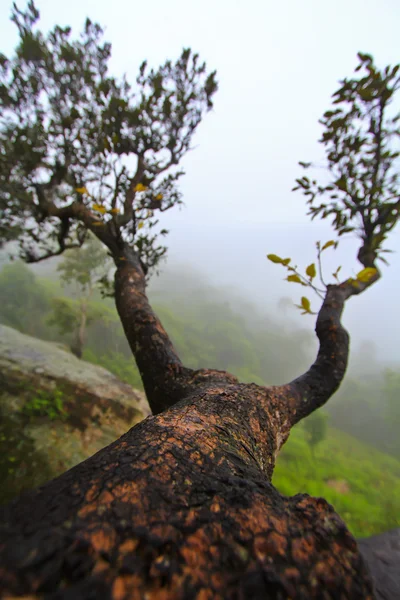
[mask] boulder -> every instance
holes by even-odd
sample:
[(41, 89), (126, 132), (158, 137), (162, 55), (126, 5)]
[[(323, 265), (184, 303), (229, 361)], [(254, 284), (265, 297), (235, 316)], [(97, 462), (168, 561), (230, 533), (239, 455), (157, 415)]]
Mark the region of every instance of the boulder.
[(151, 413), (144, 394), (125, 383), (103, 368), (78, 359), (59, 345), (31, 337), (0, 324), (0, 482), (0, 504), (6, 503), (22, 492), (38, 486), (76, 465), (116, 439)]
[(396, 600), (400, 599), (400, 528), (392, 530), (378, 535), (358, 540), (359, 548), (370, 568), (375, 588), (376, 600)]

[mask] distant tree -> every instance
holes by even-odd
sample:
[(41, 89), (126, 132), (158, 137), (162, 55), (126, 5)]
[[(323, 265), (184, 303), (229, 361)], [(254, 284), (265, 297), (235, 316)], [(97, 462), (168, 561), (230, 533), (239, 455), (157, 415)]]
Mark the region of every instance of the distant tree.
[(29, 335), (40, 335), (41, 326), (45, 315), (49, 308), (49, 299), (46, 291), (37, 280), (35, 276), (23, 262), (19, 261), (4, 265), (0, 272), (0, 319), (2, 323)]
[(315, 456), (315, 450), (316, 446), (322, 442), (326, 437), (327, 430), (328, 424), (328, 415), (320, 410), (314, 412), (304, 420), (304, 427), (306, 434), (306, 438), (311, 449), (313, 456)]
[(71, 352), (81, 359), (86, 340), (86, 331), (88, 326), (97, 320), (101, 319), (103, 313), (99, 308), (90, 306), (88, 299), (84, 298), (78, 301), (65, 297), (54, 297), (51, 302), (51, 309), (50, 314), (46, 321), (47, 325), (56, 328), (61, 335), (68, 335), (72, 334), (73, 337), (70, 346)]
[(96, 286), (107, 276), (113, 264), (101, 243), (90, 234), (81, 249), (72, 249), (67, 251), (64, 258), (57, 268), (60, 273), (61, 282), (65, 285), (74, 284), (77, 296), (76, 301), (66, 298), (53, 298), (52, 303), (52, 313), (48, 319), (47, 323), (54, 326), (63, 334), (73, 333), (74, 337), (71, 347), (72, 352), (81, 359), (86, 339), (86, 330), (89, 324), (102, 317), (104, 313), (97, 305), (89, 305)]
[[(9, 239), (19, 237), (25, 257), (33, 261), (62, 252), (73, 245), (81, 245), (90, 229), (110, 251), (116, 265), (115, 292), (118, 311), (143, 381), (146, 394), (154, 414), (106, 448), (48, 484), (2, 509), (0, 533), (0, 593), (4, 596), (75, 598), (330, 598), (373, 599), (371, 580), (353, 537), (327, 502), (304, 495), (281, 496), (271, 483), (276, 458), (292, 427), (327, 402), (343, 380), (348, 358), (349, 336), (339, 321), (347, 299), (368, 289), (380, 276), (374, 260), (381, 255), (381, 243), (398, 219), (397, 175), (391, 175), (397, 156), (389, 144), (398, 137), (396, 121), (386, 119), (386, 108), (398, 88), (397, 67), (378, 72), (370, 56), (359, 55), (365, 75), (343, 83), (334, 98), (342, 113), (325, 113), (323, 142), (327, 147), (333, 190), (302, 178), (299, 183), (311, 201), (312, 215), (334, 216), (334, 226), (341, 235), (357, 221), (361, 243), (358, 257), (365, 269), (358, 275), (320, 290), (313, 284), (316, 268), (310, 264), (301, 282), (316, 288), (323, 300), (315, 326), (320, 345), (317, 359), (304, 374), (289, 383), (272, 387), (241, 383), (230, 373), (213, 369), (194, 370), (184, 366), (146, 296), (146, 273), (165, 253), (153, 240), (154, 214), (177, 204), (180, 198), (175, 185), (181, 173), (172, 171), (188, 149), (193, 134), (216, 89), (215, 79), (188, 49), (173, 66), (169, 61), (156, 72), (141, 68), (136, 96), (125, 81), (120, 83), (106, 74), (110, 47), (100, 44), (101, 29), (88, 21), (80, 42), (71, 42), (69, 29), (55, 28), (46, 39), (32, 28), (39, 15), (30, 2), (26, 14), (14, 9), (13, 18), (19, 29), (21, 41), (13, 60), (2, 59), (2, 114), (0, 128), (0, 199), (4, 208), (2, 226)], [(123, 157), (136, 157), (136, 170), (133, 174)], [(324, 209), (314, 203), (320, 193), (328, 194)], [(311, 312), (309, 299), (301, 298), (302, 312)], [(291, 259), (273, 259), (288, 266)]]

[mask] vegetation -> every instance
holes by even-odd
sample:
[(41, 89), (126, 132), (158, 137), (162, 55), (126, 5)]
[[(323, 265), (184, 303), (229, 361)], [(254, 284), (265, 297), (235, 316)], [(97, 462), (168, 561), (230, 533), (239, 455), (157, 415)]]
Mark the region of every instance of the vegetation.
[[(324, 130), (320, 142), (325, 149), (327, 178), (319, 180), (304, 176), (296, 180), (295, 190), (301, 190), (306, 198), (311, 218), (332, 218), (332, 226), (339, 236), (350, 233), (355, 233), (361, 242), (357, 258), (364, 268), (355, 277), (346, 280), (359, 291), (365, 289), (364, 284), (374, 282), (380, 277), (375, 263), (377, 259), (387, 264), (386, 260), (382, 255), (390, 251), (382, 246), (388, 234), (397, 225), (400, 215), (400, 175), (398, 167), (400, 130), (400, 114), (390, 110), (395, 94), (400, 88), (400, 65), (379, 70), (370, 54), (358, 53), (359, 63), (355, 70), (357, 74), (354, 78), (341, 80), (340, 87), (333, 95), (333, 107), (325, 112), (320, 122)], [(287, 281), (309, 287), (323, 300), (327, 287), (322, 268), (321, 253), (329, 247), (337, 247), (338, 241), (330, 240), (324, 244), (317, 242), (317, 262), (309, 264), (304, 276), (290, 258), (283, 259), (275, 254), (268, 254), (270, 261), (283, 265), (288, 271)], [(312, 314), (309, 298), (303, 296), (298, 307), (306, 314)], [(335, 283), (339, 283), (340, 265), (332, 274)], [(316, 166), (311, 163), (299, 162), (304, 170)], [(320, 284), (314, 283), (318, 273)]]
[(0, 272), (0, 299), (1, 319), (3, 323), (31, 335), (41, 335), (45, 327), (44, 320), (47, 315), (50, 308), (50, 300), (46, 290), (42, 283), (37, 281), (33, 273), (21, 262), (17, 262), (9, 264), (5, 264)]
[[(319, 445), (315, 458), (310, 454), (303, 425), (294, 427), (288, 442), (284, 447), (278, 459), (273, 479), (274, 485), (283, 493), (290, 496), (302, 491), (317, 497), (322, 497), (331, 503), (344, 520), (351, 531), (357, 537), (366, 537), (400, 526), (400, 460), (382, 453), (335, 428), (328, 427), (326, 439)], [(351, 406), (351, 397), (347, 403)]]
[(51, 392), (39, 391), (30, 398), (24, 405), (24, 412), (29, 416), (45, 416), (52, 420), (63, 418), (66, 414), (64, 407), (64, 401), (63, 394), (61, 390), (56, 389)]
[(18, 29), (20, 40), (14, 56), (10, 59), (0, 54), (0, 204), (2, 211), (0, 230), (2, 241), (19, 240), (21, 257), (32, 262), (63, 253), (68, 248), (81, 247), (90, 230), (110, 249), (115, 260), (119, 260), (122, 240), (136, 251), (146, 272), (157, 264), (166, 251), (155, 233), (157, 215), (180, 203), (181, 197), (177, 184), (184, 172), (176, 167), (189, 148), (193, 135), (203, 116), (212, 106), (212, 98), (217, 89), (215, 72), (207, 73), (206, 66), (190, 49), (185, 49), (175, 63), (168, 60), (156, 70), (149, 69), (146, 62), (141, 65), (134, 90), (125, 78), (118, 80), (107, 72), (112, 46), (104, 42), (102, 28), (88, 19), (80, 38), (73, 40), (70, 28), (57, 26), (46, 35), (37, 29), (39, 13), (32, 0), (25, 11), (13, 7), (12, 20)]
[(104, 279), (106, 280), (111, 267), (110, 258), (99, 241), (90, 234), (88, 238), (80, 249), (72, 249), (66, 252), (62, 261), (57, 268), (61, 275), (60, 278), (63, 285), (74, 284), (75, 290), (74, 301), (64, 298), (52, 298), (52, 314), (49, 319), (49, 324), (55, 326), (63, 334), (73, 333), (73, 341), (70, 349), (77, 357), (81, 358), (86, 340), (87, 328), (90, 323), (104, 315), (104, 311), (97, 305), (88, 305), (96, 286)]
[(319, 444), (325, 439), (327, 430), (327, 423), (328, 415), (321, 410), (316, 411), (304, 420), (304, 430), (306, 434), (306, 438), (309, 445), (311, 449), (313, 456), (315, 456), (315, 447)]

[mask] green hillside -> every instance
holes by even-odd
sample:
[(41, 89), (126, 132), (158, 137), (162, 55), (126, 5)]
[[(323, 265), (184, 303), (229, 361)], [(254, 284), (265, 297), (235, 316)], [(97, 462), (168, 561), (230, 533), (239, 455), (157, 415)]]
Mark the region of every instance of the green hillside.
[(400, 526), (400, 461), (381, 452), (334, 428), (329, 428), (326, 439), (317, 447), (314, 459), (306, 440), (303, 427), (300, 423), (292, 431), (289, 439), (278, 458), (273, 480), (274, 485), (284, 494), (289, 495), (304, 493), (325, 498), (336, 510), (356, 537), (362, 537), (380, 533), (389, 529)]

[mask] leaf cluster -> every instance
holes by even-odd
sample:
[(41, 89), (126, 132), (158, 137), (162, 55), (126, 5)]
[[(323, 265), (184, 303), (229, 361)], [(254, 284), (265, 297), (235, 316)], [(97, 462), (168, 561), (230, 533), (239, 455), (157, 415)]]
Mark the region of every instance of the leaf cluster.
[[(379, 70), (370, 55), (358, 53), (359, 63), (355, 70), (357, 75), (351, 79), (343, 79), (339, 88), (333, 95), (333, 107), (325, 112), (320, 122), (324, 130), (320, 141), (325, 150), (329, 179), (327, 184), (305, 176), (297, 179), (294, 190), (300, 189), (306, 197), (311, 217), (332, 218), (332, 223), (339, 236), (353, 231), (363, 241), (358, 258), (365, 267), (371, 267), (377, 257), (384, 261), (382, 245), (388, 234), (398, 222), (400, 211), (399, 166), (400, 114), (389, 110), (400, 85), (399, 65)], [(313, 165), (301, 161), (300, 166), (306, 169)]]
[[(327, 287), (327, 285), (324, 280), (322, 268), (321, 254), (328, 248), (336, 249), (338, 245), (338, 241), (330, 240), (321, 246), (321, 242), (316, 242), (317, 256), (317, 267), (315, 262), (308, 265), (305, 270), (305, 274), (302, 274), (298, 269), (297, 265), (291, 265), (292, 259), (288, 257), (284, 259), (275, 254), (268, 254), (266, 258), (275, 264), (279, 264), (286, 268), (289, 274), (286, 278), (286, 281), (299, 284), (305, 287), (310, 287), (322, 300)], [(374, 267), (366, 267), (359, 272), (355, 278), (349, 278), (346, 281), (356, 288), (361, 284), (369, 283), (376, 275), (378, 270)], [(302, 314), (317, 314), (312, 311), (310, 302), (307, 297), (302, 296), (300, 305), (296, 305), (299, 309), (303, 311)], [(339, 285), (339, 274), (341, 267), (340, 265), (332, 274), (332, 275)], [(317, 286), (314, 280), (318, 274), (320, 282), (323, 288)]]
[(0, 231), (3, 241), (19, 239), (22, 256), (29, 261), (36, 261), (83, 244), (87, 230), (91, 230), (109, 247), (123, 240), (133, 245), (149, 268), (156, 266), (166, 249), (156, 241), (157, 214), (182, 203), (178, 183), (183, 171), (176, 168), (189, 148), (193, 135), (205, 112), (211, 108), (213, 96), (217, 89), (215, 72), (207, 72), (206, 65), (189, 49), (184, 49), (176, 62), (167, 61), (157, 69), (151, 69), (143, 62), (134, 87), (124, 78), (118, 79), (109, 74), (108, 66), (112, 46), (103, 40), (103, 28), (87, 19), (80, 37), (73, 39), (70, 27), (57, 27), (45, 35), (38, 28), (39, 12), (31, 0), (24, 12), (14, 5), (12, 20), (19, 31), (19, 43), (12, 59), (0, 54)]

